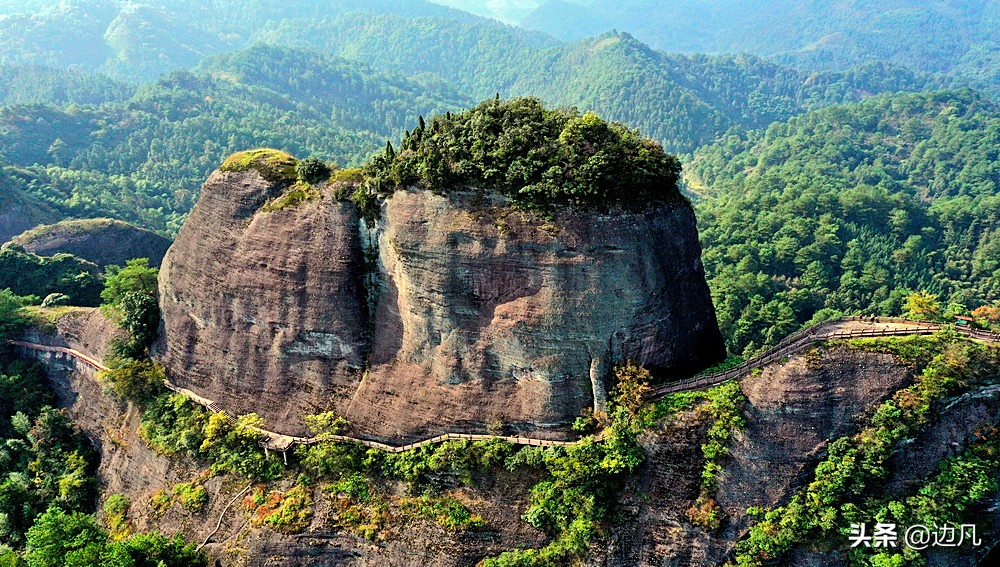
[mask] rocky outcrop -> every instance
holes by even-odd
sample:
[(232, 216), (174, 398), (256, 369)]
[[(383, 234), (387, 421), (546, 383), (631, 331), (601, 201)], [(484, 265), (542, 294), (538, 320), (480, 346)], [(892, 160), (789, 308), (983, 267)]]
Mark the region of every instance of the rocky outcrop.
[[(424, 518), (397, 518), (382, 530), (378, 541), (369, 541), (338, 525), (333, 495), (318, 483), (311, 488), (315, 504), (313, 518), (305, 532), (312, 536), (282, 534), (267, 528), (251, 528), (241, 495), (250, 481), (230, 476), (214, 476), (191, 459), (166, 456), (149, 447), (141, 434), (141, 408), (115, 400), (100, 384), (95, 370), (73, 358), (48, 357), (36, 351), (23, 350), (20, 354), (40, 359), (59, 402), (79, 428), (87, 435), (101, 459), (96, 473), (103, 497), (118, 493), (129, 497), (128, 522), (136, 532), (158, 531), (167, 535), (183, 534), (188, 541), (198, 544), (211, 537), (204, 550), (211, 558), (210, 564), (228, 567), (268, 566), (301, 567), (320, 565), (364, 566), (369, 565), (410, 566), (419, 558), (420, 564), (447, 567), (472, 567), (483, 557), (495, 555), (511, 547), (541, 547), (547, 536), (519, 519), (528, 504), (528, 488), (539, 479), (535, 473), (499, 471), (495, 476), (478, 478), (474, 486), (456, 487), (453, 492), (486, 520), (485, 529), (459, 534)], [(72, 348), (98, 357), (105, 355), (112, 339), (119, 334), (117, 326), (103, 317), (99, 309), (80, 309), (61, 315), (53, 328), (31, 330), (22, 338), (42, 344)], [(159, 491), (170, 493), (176, 484), (197, 480), (203, 482), (209, 496), (203, 511), (192, 512), (175, 503), (160, 515), (151, 508), (150, 498)], [(287, 478), (269, 487), (284, 491), (294, 483)], [(388, 493), (406, 494), (403, 485), (382, 487)]]
[(124, 222), (110, 219), (74, 219), (36, 227), (13, 238), (12, 242), (23, 247), (27, 251), (40, 256), (50, 256), (60, 253), (67, 253), (90, 261), (103, 268), (109, 265), (122, 265), (134, 258), (148, 258), (151, 266), (159, 267), (171, 243), (169, 239)]
[[(729, 456), (723, 463), (715, 496), (725, 515), (721, 530), (709, 533), (691, 524), (685, 514), (698, 494), (710, 417), (693, 408), (665, 421), (639, 438), (649, 458), (639, 473), (629, 478), (616, 508), (616, 521), (596, 540), (583, 564), (602, 567), (681, 565), (705, 566), (725, 563), (748, 525), (747, 507), (780, 505), (812, 478), (810, 474), (831, 440), (855, 433), (878, 404), (913, 381), (914, 369), (891, 356), (834, 345), (792, 355), (741, 378), (746, 424), (728, 444)], [(129, 519), (137, 531), (158, 530), (168, 534), (182, 533), (191, 541), (200, 542), (215, 531), (206, 550), (221, 566), (270, 565), (415, 565), (470, 566), (505, 549), (542, 546), (545, 536), (519, 519), (527, 505), (528, 488), (540, 478), (525, 468), (512, 473), (500, 469), (456, 490), (460, 498), (487, 521), (484, 530), (457, 534), (427, 521), (394, 519), (377, 542), (368, 542), (338, 525), (330, 498), (337, 497), (316, 487), (314, 517), (305, 533), (291, 536), (248, 526), (246, 510), (227, 506), (249, 483), (244, 479), (214, 477), (204, 480), (210, 501), (202, 512), (186, 512), (176, 503), (161, 517), (150, 511), (149, 500), (154, 493), (203, 474), (191, 460), (161, 456), (148, 448), (139, 435), (139, 410), (113, 400), (103, 391), (90, 368), (67, 359), (45, 359), (46, 367), (61, 403), (100, 450), (101, 464), (98, 473), (105, 495), (119, 492), (130, 497)], [(886, 493), (895, 497), (913, 493), (942, 459), (956, 454), (976, 439), (976, 430), (994, 425), (1000, 416), (1000, 390), (989, 381), (970, 385), (969, 391), (936, 403), (928, 424), (914, 440), (902, 442), (890, 461)], [(100, 354), (116, 331), (96, 310), (81, 309), (59, 318), (56, 331), (35, 331), (30, 339)], [(781, 560), (788, 565), (848, 565), (843, 550), (798, 549)], [(968, 555), (936, 553), (928, 555), (928, 565), (975, 566), (986, 550), (985, 546)], [(993, 520), (1000, 519), (995, 500), (987, 514)], [(402, 494), (402, 486), (386, 486), (387, 494)], [(291, 480), (287, 479), (270, 488), (287, 489)]]
[(335, 202), (327, 191), (326, 197), (281, 210), (261, 213), (262, 204), (279, 195), (283, 187), (267, 183), (255, 170), (243, 173), (214, 173), (203, 188), (202, 196), (162, 264), (160, 299), (163, 321), (157, 354), (166, 366), (172, 381), (215, 401), (234, 414), (256, 412), (267, 418), (267, 427), (281, 432), (302, 433), (301, 417), (328, 409), (334, 400), (351, 397), (364, 373), (368, 326), (363, 279), (365, 266), (359, 231), (360, 214), (352, 204)]
[(285, 208), (272, 205), (285, 188), (267, 182), (252, 170), (238, 173), (215, 172), (165, 260), (161, 274), (162, 335), (156, 350), (173, 380), (235, 412), (258, 411), (271, 428), (285, 433), (303, 433), (302, 416), (332, 408), (347, 416), (357, 432), (381, 438), (401, 439), (455, 429), (472, 430), (500, 420), (514, 430), (556, 434), (587, 406), (602, 406), (606, 396), (606, 375), (614, 364), (630, 358), (655, 369), (686, 372), (721, 359), (724, 351), (702, 269), (693, 213), (687, 203), (662, 204), (644, 211), (601, 214), (561, 211), (550, 220), (511, 209), (502, 198), (474, 193), (441, 195), (426, 191), (400, 191), (384, 201), (378, 225), (366, 228), (355, 205), (334, 198), (344, 188), (324, 186), (320, 197)]

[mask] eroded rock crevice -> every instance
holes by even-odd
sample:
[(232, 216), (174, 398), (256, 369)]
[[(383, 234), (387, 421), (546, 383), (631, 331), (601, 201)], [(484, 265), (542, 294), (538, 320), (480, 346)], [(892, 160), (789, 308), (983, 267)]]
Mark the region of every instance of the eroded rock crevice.
[(682, 371), (703, 367), (723, 357), (724, 350), (701, 265), (693, 211), (685, 202), (653, 205), (641, 212), (591, 213), (559, 209), (551, 220), (511, 208), (503, 198), (473, 193), (438, 194), (430, 191), (399, 191), (383, 201), (378, 220), (365, 219), (355, 204), (337, 200), (344, 187), (320, 186), (321, 197), (279, 210), (254, 208), (277, 191), (254, 171), (212, 174), (198, 203), (167, 256), (161, 278), (162, 334), (154, 352), (175, 382), (216, 401), (232, 413), (258, 412), (273, 431), (304, 434), (303, 416), (332, 408), (347, 416), (357, 433), (395, 441), (503, 421), (509, 431), (561, 437), (584, 408), (601, 407), (606, 397), (605, 376), (616, 363), (630, 359), (656, 369)]

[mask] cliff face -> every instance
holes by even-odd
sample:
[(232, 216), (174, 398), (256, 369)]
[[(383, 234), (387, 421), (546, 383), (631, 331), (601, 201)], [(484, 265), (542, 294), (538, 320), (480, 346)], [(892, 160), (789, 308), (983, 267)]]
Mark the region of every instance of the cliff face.
[[(683, 565), (702, 566), (723, 564), (751, 521), (745, 513), (749, 506), (770, 507), (785, 501), (811, 477), (810, 473), (832, 439), (858, 431), (877, 404), (913, 381), (914, 368), (890, 356), (834, 346), (797, 354), (740, 379), (747, 425), (728, 443), (729, 454), (718, 477), (716, 496), (725, 518), (721, 531), (707, 532), (687, 521), (686, 511), (697, 498), (704, 459), (702, 452), (710, 420), (693, 408), (639, 438), (649, 459), (640, 471), (629, 479), (616, 508), (617, 519), (595, 543), (583, 564), (596, 567)], [(284, 535), (269, 529), (247, 527), (248, 512), (240, 506), (229, 507), (249, 481), (230, 477), (213, 477), (204, 482), (210, 498), (203, 512), (187, 512), (175, 503), (162, 517), (152, 512), (149, 503), (153, 493), (196, 478), (203, 472), (188, 459), (164, 457), (151, 450), (139, 436), (139, 411), (110, 399), (89, 368), (69, 361), (43, 358), (51, 382), (74, 421), (87, 433), (102, 456), (98, 474), (105, 495), (119, 492), (130, 497), (129, 519), (137, 531), (158, 530), (168, 534), (179, 533), (199, 543), (215, 532), (205, 550), (221, 566), (390, 565), (474, 566), (483, 558), (516, 547), (539, 547), (547, 538), (519, 518), (527, 506), (527, 489), (539, 479), (524, 469), (479, 477), (471, 486), (454, 486), (454, 492), (487, 522), (484, 530), (457, 534), (426, 520), (393, 520), (380, 541), (369, 542), (340, 527), (330, 499), (337, 496), (315, 486), (314, 517), (304, 535)], [(1000, 388), (987, 382), (935, 405), (926, 427), (915, 439), (903, 443), (889, 462), (886, 494), (894, 498), (913, 493), (921, 480), (934, 473), (941, 459), (956, 455), (976, 439), (977, 430), (1000, 419)], [(95, 310), (80, 310), (60, 319), (57, 334), (33, 333), (31, 341), (63, 345), (99, 355), (116, 329)], [(784, 557), (782, 565), (849, 565), (843, 551), (799, 551)], [(936, 552), (928, 556), (928, 565), (972, 567), (986, 551), (985, 546), (967, 554)], [(1000, 520), (1000, 503), (994, 498), (985, 504), (984, 520), (993, 525)], [(289, 479), (269, 488), (288, 489)], [(991, 532), (983, 534), (984, 541), (993, 541)]]
[(328, 409), (332, 399), (349, 397), (356, 388), (365, 364), (367, 321), (362, 280), (364, 269), (357, 210), (353, 205), (337, 203), (328, 198), (303, 203), (296, 207), (265, 213), (258, 209), (282, 191), (252, 171), (245, 173), (214, 173), (204, 187), (201, 198), (165, 258), (160, 277), (163, 320), (158, 350), (172, 380), (218, 402), (233, 414), (256, 412), (267, 419), (268, 426), (283, 432), (302, 433), (301, 417)]
[[(605, 378), (613, 364), (628, 359), (666, 370), (686, 370), (708, 365), (724, 354), (702, 268), (693, 213), (687, 204), (663, 205), (641, 213), (592, 214), (561, 212), (551, 222), (507, 208), (502, 200), (470, 194), (443, 196), (428, 192), (398, 192), (384, 202), (378, 225), (367, 231), (355, 206), (332, 199), (333, 188), (325, 187), (321, 198), (280, 210), (259, 209), (282, 190), (253, 172), (213, 174), (203, 190), (202, 197), (166, 258), (160, 280), (164, 330), (157, 349), (172, 378), (234, 412), (258, 411), (274, 430), (302, 434), (301, 416), (331, 407), (346, 415), (358, 432), (394, 439), (479, 427), (497, 419), (517, 430), (551, 432), (571, 421), (585, 407), (604, 404)], [(377, 260), (366, 267), (365, 252)]]
[(151, 266), (159, 266), (171, 243), (169, 239), (124, 222), (110, 219), (84, 219), (80, 220), (67, 220), (51, 225), (44, 225), (25, 232), (13, 238), (12, 242), (23, 247), (29, 252), (42, 256), (50, 256), (60, 253), (68, 253), (95, 263), (102, 268), (111, 265), (123, 266), (129, 260), (135, 258), (149, 258)]

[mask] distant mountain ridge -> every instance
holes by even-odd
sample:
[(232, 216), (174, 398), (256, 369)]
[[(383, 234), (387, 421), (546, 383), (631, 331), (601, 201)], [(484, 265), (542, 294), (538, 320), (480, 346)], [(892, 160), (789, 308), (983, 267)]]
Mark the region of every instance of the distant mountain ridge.
[(654, 0), (548, 0), (518, 22), (524, 28), (542, 31), (570, 41), (615, 30), (627, 31), (654, 48), (675, 52), (720, 53), (749, 52), (808, 69), (842, 69), (867, 61), (885, 61), (920, 71), (942, 72), (970, 78), (987, 79), (994, 89), (1000, 89), (1000, 73), (996, 69), (1000, 56), (1000, 3), (993, 1), (880, 0), (866, 3), (843, 0), (675, 0), (666, 3)]
[(754, 56), (728, 55), (718, 57), (673, 55), (654, 50), (627, 33), (610, 33), (569, 44), (537, 44), (536, 39), (515, 28), (432, 18), (417, 18), (353, 13), (320, 22), (290, 19), (262, 30), (258, 39), (278, 45), (289, 45), (363, 61), (378, 69), (413, 75), (431, 72), (473, 98), (482, 99), (498, 93), (503, 97), (534, 95), (552, 104), (578, 106), (639, 128), (673, 151), (688, 152), (733, 127), (758, 128), (806, 110), (833, 103), (852, 102), (877, 92), (921, 90), (951, 86), (950, 80), (880, 63), (839, 72), (812, 73), (785, 67)]
[(249, 46), (256, 32), (269, 21), (284, 19), (291, 14), (301, 18), (318, 19), (352, 11), (403, 14), (410, 16), (433, 16), (464, 21), (478, 19), (473, 15), (420, 0), (337, 0), (318, 2), (295, 0), (273, 3), (256, 0), (150, 0), (141, 4), (119, 0), (44, 0), (24, 3), (0, 2), (0, 64), (35, 65), (98, 72), (129, 82), (150, 81), (171, 70), (191, 68), (207, 56)]

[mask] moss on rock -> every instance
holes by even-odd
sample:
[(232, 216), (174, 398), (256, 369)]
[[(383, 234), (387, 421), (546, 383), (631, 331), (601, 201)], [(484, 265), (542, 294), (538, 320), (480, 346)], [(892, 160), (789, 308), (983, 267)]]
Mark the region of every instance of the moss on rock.
[(296, 168), (298, 161), (292, 155), (279, 150), (263, 148), (238, 152), (232, 155), (223, 162), (220, 169), (226, 172), (240, 172), (252, 169), (258, 171), (265, 180), (273, 183), (294, 182), (297, 178)]

